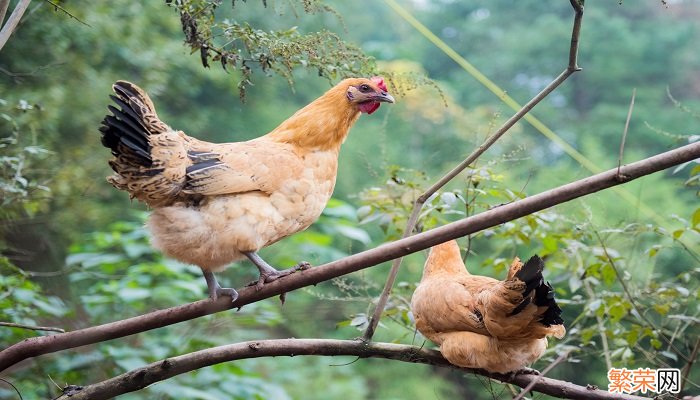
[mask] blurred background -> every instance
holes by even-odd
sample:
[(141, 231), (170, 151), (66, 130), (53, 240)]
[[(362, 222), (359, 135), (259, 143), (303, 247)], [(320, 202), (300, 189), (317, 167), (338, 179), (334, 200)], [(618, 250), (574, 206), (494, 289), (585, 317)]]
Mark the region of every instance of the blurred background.
[[(46, 2), (33, 1), (14, 35), (0, 53), (0, 321), (75, 330), (205, 298), (206, 286), (199, 269), (166, 259), (150, 248), (144, 225), (147, 210), (107, 184), (109, 151), (100, 145), (99, 124), (106, 112), (112, 83), (119, 78), (137, 83), (152, 96), (162, 120), (194, 137), (214, 142), (241, 141), (260, 136), (331, 87), (342, 76), (301, 66), (288, 75), (252, 65), (251, 76), (213, 62), (205, 69), (199, 53), (185, 44), (178, 10), (191, 2), (112, 2), (60, 1), (72, 17)], [(398, 103), (359, 119), (342, 149), (335, 195), (320, 220), (309, 229), (260, 252), (273, 265), (284, 266), (305, 260), (317, 265), (399, 238), (415, 197), (465, 157), (515, 111), (444, 52), (451, 49), (522, 105), (567, 67), (573, 12), (569, 1), (503, 0), (323, 1), (221, 2), (214, 15), (217, 21), (236, 21), (264, 31), (314, 32), (327, 29), (371, 58), (366, 68), (416, 80), (392, 82)], [(564, 312), (568, 336), (551, 343), (547, 355), (533, 367), (543, 369), (563, 351), (575, 349), (549, 376), (606, 388), (609, 367), (682, 368), (685, 394), (700, 394), (700, 373), (693, 366), (700, 342), (700, 211), (698, 200), (699, 166), (693, 162), (460, 239), (470, 271), (502, 278), (513, 256), (541, 255)], [(636, 92), (622, 163), (632, 162), (700, 139), (700, 0), (587, 1), (578, 61), (582, 68), (532, 111), (541, 124), (522, 122), (426, 205), (418, 227), (424, 230), (608, 169), (618, 165), (619, 147), (632, 94)], [(274, 299), (138, 335), (31, 359), (2, 374), (28, 399), (52, 398), (67, 384), (88, 385), (163, 358), (223, 344), (263, 338), (353, 338), (361, 336), (389, 270), (388, 263), (289, 294), (283, 307)], [(303, 399), (511, 398), (513, 388), (451, 370), (385, 360), (297, 357), (248, 360), (218, 365), (160, 383), (123, 399)], [(407, 304), (421, 274), (425, 253), (407, 256), (375, 340), (433, 346), (415, 332)], [(258, 276), (252, 265), (244, 261), (220, 274), (222, 285), (241, 286)], [(0, 348), (46, 332), (0, 326)], [(18, 398), (10, 386), (0, 382), (0, 399)], [(431, 33), (444, 43), (441, 49), (428, 39)], [(240, 82), (250, 78), (242, 98)]]

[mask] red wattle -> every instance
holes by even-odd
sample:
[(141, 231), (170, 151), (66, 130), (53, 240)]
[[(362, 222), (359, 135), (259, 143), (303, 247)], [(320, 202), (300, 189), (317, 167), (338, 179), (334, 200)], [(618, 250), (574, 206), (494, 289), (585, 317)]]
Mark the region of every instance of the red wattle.
[(380, 104), (379, 102), (369, 101), (368, 102), (360, 103), (358, 106), (359, 110), (364, 113), (371, 114), (377, 110), (379, 108)]

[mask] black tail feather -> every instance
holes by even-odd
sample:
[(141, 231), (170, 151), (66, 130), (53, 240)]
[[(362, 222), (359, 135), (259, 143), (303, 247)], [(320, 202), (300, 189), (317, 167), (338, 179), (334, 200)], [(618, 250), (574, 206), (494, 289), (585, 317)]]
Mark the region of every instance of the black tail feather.
[(549, 282), (544, 282), (536, 289), (534, 303), (538, 306), (546, 306), (547, 308), (540, 321), (544, 326), (548, 327), (552, 325), (556, 325), (563, 324), (563, 320), (561, 317), (562, 311), (556, 302), (555, 298), (555, 294), (553, 289)]
[(129, 96), (133, 94), (118, 85), (114, 84), (114, 89), (122, 98), (112, 95), (110, 97), (116, 104), (119, 108), (109, 105), (108, 109), (113, 115), (107, 115), (103, 120), (100, 129), (102, 133), (102, 144), (112, 150), (112, 154), (116, 156), (126, 156), (131, 159), (146, 167), (152, 166), (152, 159), (150, 154), (151, 148), (148, 139), (149, 133), (143, 122), (138, 110), (135, 110), (128, 100)]
[[(540, 321), (544, 326), (558, 325), (563, 323), (561, 316), (562, 311), (555, 301), (553, 288), (549, 283), (544, 281), (542, 273), (544, 268), (544, 262), (539, 256), (534, 255), (516, 272), (515, 277), (525, 283), (525, 287), (523, 290), (523, 301), (508, 315), (515, 315), (522, 311), (531, 301), (538, 307), (546, 306), (547, 308)], [(534, 290), (534, 295), (532, 300), (530, 294)]]
[(523, 292), (523, 296), (529, 295), (530, 292), (540, 286), (543, 281), (542, 273), (544, 266), (543, 260), (538, 255), (534, 255), (525, 263), (515, 275), (516, 278), (526, 283), (526, 287)]

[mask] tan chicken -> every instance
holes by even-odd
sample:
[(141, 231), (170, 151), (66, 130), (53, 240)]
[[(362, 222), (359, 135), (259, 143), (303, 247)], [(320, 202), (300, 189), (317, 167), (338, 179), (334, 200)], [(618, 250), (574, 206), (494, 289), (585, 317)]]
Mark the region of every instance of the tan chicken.
[(310, 226), (320, 215), (331, 195), (335, 185), (339, 150), (351, 127), (362, 113), (372, 114), (382, 102), (394, 103), (382, 78), (375, 77), (370, 79), (358, 78), (344, 80), (317, 99), (297, 112), (270, 133), (249, 141), (218, 144), (198, 140), (168, 126), (158, 118), (153, 103), (144, 91), (132, 83), (120, 80), (112, 86), (116, 96), (110, 96), (118, 107), (108, 106), (111, 113), (102, 121), (102, 144), (111, 149), (114, 157), (109, 163), (116, 174), (107, 178), (116, 188), (129, 192), (130, 196), (144, 202), (153, 209), (148, 222), (154, 246), (172, 258), (199, 266), (203, 271), (211, 299), (228, 294), (234, 302), (238, 295), (234, 289), (221, 287), (212, 273), (225, 269), (232, 261), (247, 258), (261, 271), (256, 287), (309, 266), (306, 262), (282, 271), (277, 271), (257, 255), (258, 250)]
[(504, 373), (519, 371), (539, 358), (547, 348), (547, 336), (563, 337), (565, 333), (560, 309), (555, 301), (552, 287), (543, 280), (542, 272), (544, 265), (539, 256), (534, 256), (523, 265), (518, 258), (514, 260), (504, 282), (488, 277), (471, 275), (464, 266), (457, 243), (450, 241), (432, 248), (425, 264), (423, 276), (412, 297), (411, 308), (419, 332), (438, 345), (443, 356), (452, 364), (463, 367), (484, 369), (491, 372)]

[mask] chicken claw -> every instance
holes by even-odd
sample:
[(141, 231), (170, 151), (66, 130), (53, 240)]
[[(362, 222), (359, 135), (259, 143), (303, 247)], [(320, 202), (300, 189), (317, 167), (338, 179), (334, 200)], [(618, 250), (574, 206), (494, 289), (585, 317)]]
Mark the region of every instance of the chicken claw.
[(203, 270), (203, 274), (205, 279), (207, 283), (209, 294), (209, 298), (215, 301), (221, 296), (229, 296), (232, 298), (231, 302), (235, 302), (239, 296), (237, 291), (232, 288), (222, 288), (214, 275), (211, 271), (207, 271)]
[(255, 285), (257, 290), (261, 290), (265, 283), (268, 283), (298, 271), (305, 270), (311, 267), (310, 263), (303, 261), (293, 267), (283, 270), (277, 270), (266, 262), (255, 252), (244, 252), (243, 254), (247, 256), (252, 263), (258, 268), (260, 273), (259, 278), (256, 282), (253, 282), (247, 286)]
[(523, 367), (519, 369), (511, 372), (511, 378), (513, 378), (517, 375), (525, 374), (530, 375), (541, 375), (540, 371), (527, 367)]

